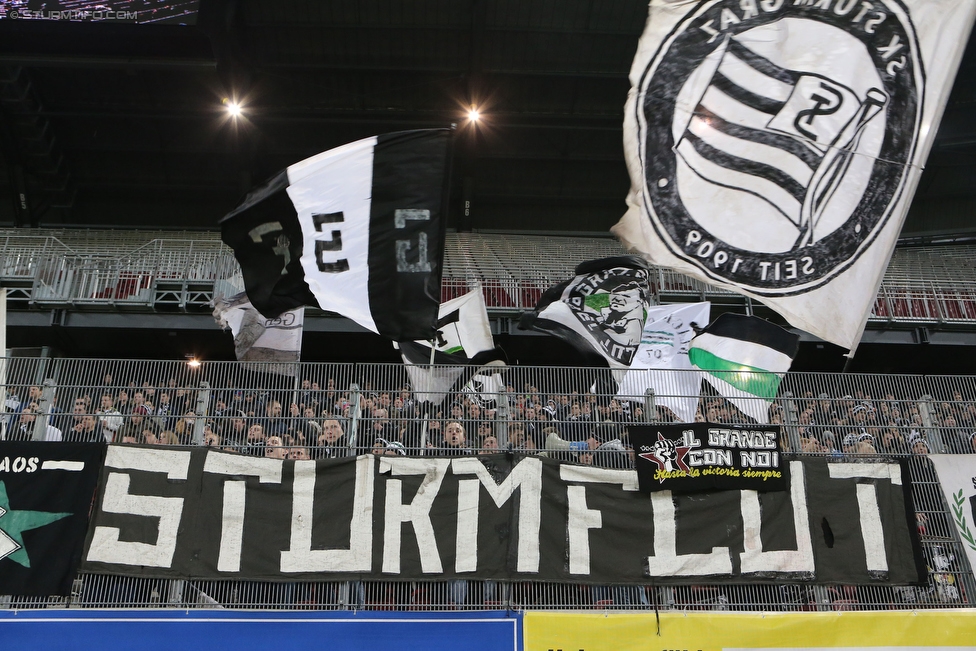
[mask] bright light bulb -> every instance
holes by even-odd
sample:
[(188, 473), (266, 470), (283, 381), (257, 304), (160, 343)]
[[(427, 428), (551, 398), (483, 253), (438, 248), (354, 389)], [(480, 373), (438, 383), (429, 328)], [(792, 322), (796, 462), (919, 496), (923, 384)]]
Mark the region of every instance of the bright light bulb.
[(468, 111), (468, 119), (473, 122), (477, 122), (480, 118), (480, 113), (477, 108), (473, 107)]
[(226, 105), (227, 110), (230, 115), (235, 118), (241, 115), (242, 111), (240, 105), (235, 102), (228, 102)]
[(202, 364), (201, 363), (198, 359), (192, 358), (187, 361), (187, 365), (192, 368), (196, 368), (200, 366)]

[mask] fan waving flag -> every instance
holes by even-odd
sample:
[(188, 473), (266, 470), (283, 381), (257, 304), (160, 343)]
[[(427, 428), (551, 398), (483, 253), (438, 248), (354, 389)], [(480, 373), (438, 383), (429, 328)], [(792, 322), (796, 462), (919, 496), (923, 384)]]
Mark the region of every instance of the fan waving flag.
[[(504, 366), (506, 362), (505, 352), (494, 345), (482, 290), (478, 288), (442, 304), (439, 309), (436, 336), (430, 341), (403, 341), (394, 344), (400, 351), (416, 400), (439, 405), (451, 391), (460, 391), (470, 379), (484, 367)], [(433, 342), (433, 367), (430, 362)]]
[(644, 261), (634, 256), (621, 256), (583, 262), (577, 266), (574, 278), (549, 288), (543, 295), (535, 309), (522, 315), (519, 329), (542, 331), (561, 338), (578, 350), (591, 364), (607, 366), (614, 370), (615, 379), (619, 382), (632, 361), (640, 343), (650, 299), (648, 268)]
[(776, 396), (781, 380), (790, 367), (798, 349), (799, 336), (760, 318), (729, 313), (720, 316), (690, 342), (689, 357), (692, 364), (703, 371), (704, 378), (723, 397), (727, 399), (742, 412), (759, 423), (768, 423), (768, 407)]
[(627, 212), (612, 231), (628, 249), (640, 252), (652, 263), (684, 273), (706, 283), (760, 300), (795, 326), (853, 352), (859, 342), (936, 135), (976, 14), (974, 0), (781, 0), (760, 2), (731, 0), (650, 0), (648, 18), (630, 71), (631, 88), (624, 112), (624, 149), (631, 180)]
[(428, 339), (434, 335), (440, 293), (447, 189), (449, 130), (423, 130), (394, 133), (360, 140), (317, 155), (291, 166), (248, 194), (240, 205), (221, 220), (223, 241), (233, 248), (242, 270), (247, 297), (261, 314), (271, 319), (303, 304), (342, 314), (367, 329), (396, 340)]

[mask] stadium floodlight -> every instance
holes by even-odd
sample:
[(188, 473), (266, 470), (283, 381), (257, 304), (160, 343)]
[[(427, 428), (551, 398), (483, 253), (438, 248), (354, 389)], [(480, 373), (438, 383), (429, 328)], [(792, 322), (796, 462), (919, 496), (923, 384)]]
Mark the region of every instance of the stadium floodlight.
[(225, 107), (228, 113), (231, 117), (236, 118), (242, 115), (242, 107), (238, 102), (230, 100), (229, 98), (223, 98), (222, 103)]

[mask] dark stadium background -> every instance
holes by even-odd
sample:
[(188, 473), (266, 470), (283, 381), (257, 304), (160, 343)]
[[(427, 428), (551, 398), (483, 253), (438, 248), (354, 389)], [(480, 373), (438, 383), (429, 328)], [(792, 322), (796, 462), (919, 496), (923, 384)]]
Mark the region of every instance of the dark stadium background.
[[(247, 189), (290, 163), (352, 140), (391, 131), (458, 124), (454, 158), (450, 228), (458, 230), (604, 237), (623, 212), (629, 182), (621, 147), (623, 107), (629, 86), (628, 72), (647, 13), (647, 0), (429, 0), (259, 1), (203, 0), (193, 25), (0, 20), (0, 228), (91, 228), (211, 230)], [(231, 336), (216, 329), (209, 315), (146, 312), (100, 312), (61, 327), (56, 314), (12, 315), (7, 345), (21, 349), (48, 347), (60, 355), (102, 357), (232, 359)], [(970, 41), (902, 236), (902, 246), (967, 243), (976, 231), (976, 53)], [(971, 373), (976, 364), (973, 326), (950, 329), (900, 324), (897, 329), (870, 329), (849, 370), (876, 372)], [(306, 330), (303, 360), (399, 361), (388, 341), (355, 330), (347, 321), (315, 318)], [(575, 364), (580, 358), (556, 339), (517, 332), (512, 315), (496, 315), (497, 341), (522, 364)], [(794, 370), (842, 370), (845, 360), (837, 347), (805, 340)], [(223, 98), (243, 105), (242, 119), (228, 119)], [(476, 129), (464, 117), (476, 105), (485, 117)]]

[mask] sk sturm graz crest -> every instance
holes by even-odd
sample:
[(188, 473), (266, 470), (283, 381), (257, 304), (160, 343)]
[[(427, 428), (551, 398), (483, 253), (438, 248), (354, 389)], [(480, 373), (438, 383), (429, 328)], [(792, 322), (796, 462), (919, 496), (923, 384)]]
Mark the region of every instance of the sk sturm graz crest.
[(889, 217), (902, 192), (920, 128), (924, 79), (916, 38), (906, 8), (897, 0), (714, 0), (702, 2), (676, 25), (644, 69), (639, 88), (644, 101), (637, 106), (639, 154), (645, 174), (643, 198), (653, 227), (673, 254), (699, 267), (708, 277), (735, 283), (761, 296), (793, 295), (814, 289), (853, 263), (873, 241)]

